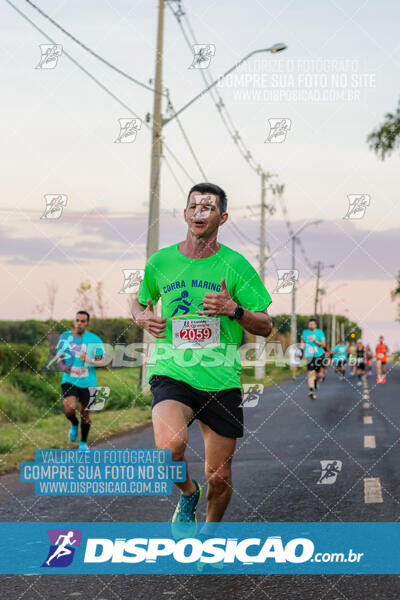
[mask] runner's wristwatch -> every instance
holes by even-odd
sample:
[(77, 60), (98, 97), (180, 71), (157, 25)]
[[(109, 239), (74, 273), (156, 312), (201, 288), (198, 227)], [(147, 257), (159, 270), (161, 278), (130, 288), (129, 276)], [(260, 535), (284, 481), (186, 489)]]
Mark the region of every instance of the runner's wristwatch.
[(229, 316), (229, 319), (234, 320), (234, 319), (239, 320), (243, 317), (244, 313), (244, 309), (241, 305), (237, 304), (233, 314), (233, 316)]

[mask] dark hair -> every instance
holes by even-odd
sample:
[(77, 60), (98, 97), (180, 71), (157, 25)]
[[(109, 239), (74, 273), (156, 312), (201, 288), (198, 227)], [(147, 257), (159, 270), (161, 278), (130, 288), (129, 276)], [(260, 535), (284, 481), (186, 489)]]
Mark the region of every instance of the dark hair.
[(191, 193), (195, 191), (199, 192), (203, 194), (213, 194), (219, 196), (219, 206), (221, 214), (226, 212), (227, 206), (227, 197), (225, 191), (216, 184), (208, 183), (201, 183), (195, 185), (190, 189), (187, 200), (187, 204), (188, 204)]
[(314, 321), (317, 325), (318, 324), (317, 319), (314, 317), (310, 317), (309, 319), (309, 323), (310, 321)]
[(81, 310), (76, 313), (77, 315), (79, 314), (83, 314), (87, 316), (87, 321), (91, 320), (90, 319), (90, 316), (88, 312), (83, 310)]

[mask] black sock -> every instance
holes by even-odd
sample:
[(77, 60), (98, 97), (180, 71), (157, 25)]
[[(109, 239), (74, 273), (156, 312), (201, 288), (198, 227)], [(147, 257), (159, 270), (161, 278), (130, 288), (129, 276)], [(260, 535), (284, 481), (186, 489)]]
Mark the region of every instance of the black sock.
[(314, 391), (314, 387), (310, 387), (309, 389), (310, 391)]
[(90, 423), (86, 423), (82, 421), (81, 422), (81, 441), (86, 443), (90, 427)]
[(79, 422), (75, 414), (75, 413), (71, 415), (66, 415), (66, 418), (71, 421), (72, 424), (76, 426), (80, 423)]
[(361, 374), (358, 374), (358, 379), (361, 380), (362, 376)]

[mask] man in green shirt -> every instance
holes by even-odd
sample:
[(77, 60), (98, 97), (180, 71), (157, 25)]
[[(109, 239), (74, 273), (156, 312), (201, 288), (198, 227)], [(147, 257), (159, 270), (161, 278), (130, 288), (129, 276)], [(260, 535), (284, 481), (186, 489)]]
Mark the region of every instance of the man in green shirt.
[[(218, 230), (228, 219), (226, 194), (218, 185), (203, 183), (195, 186), (190, 190), (184, 216), (189, 231), (184, 241), (158, 251), (148, 259), (139, 293), (132, 303), (132, 315), (137, 324), (157, 338), (149, 364), (148, 377), (153, 395), (153, 423), (156, 447), (170, 449), (174, 460), (185, 461), (185, 451), (188, 439), (188, 426), (197, 418), (205, 445), (205, 474), (208, 482), (207, 497), (207, 522), (217, 522), (221, 520), (232, 494), (231, 464), (237, 438), (243, 436), (243, 415), (240, 382), (241, 365), (238, 350), (242, 340), (243, 329), (254, 334), (267, 337), (273, 329), (271, 319), (267, 312), (271, 299), (256, 271), (242, 255), (217, 241)], [(181, 494), (172, 522), (193, 524), (193, 528), (185, 531), (195, 534), (196, 528), (195, 511), (202, 494), (201, 485), (190, 478), (188, 468), (186, 481), (178, 484)], [(159, 318), (152, 308), (161, 297), (162, 313)]]

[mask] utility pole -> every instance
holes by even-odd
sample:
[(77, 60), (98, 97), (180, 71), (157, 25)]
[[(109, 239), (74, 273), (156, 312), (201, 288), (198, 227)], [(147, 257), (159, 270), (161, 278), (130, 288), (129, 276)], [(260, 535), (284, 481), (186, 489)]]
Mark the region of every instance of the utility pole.
[(336, 315), (332, 313), (331, 335), (331, 348), (334, 348), (336, 344)]
[[(259, 251), (259, 274), (262, 282), (265, 286), (265, 215), (266, 205), (265, 201), (266, 195), (266, 183), (267, 175), (263, 171), (261, 174), (261, 209)], [(256, 357), (257, 359), (262, 356), (265, 343), (265, 339), (261, 336), (256, 336), (256, 342), (257, 346)], [(263, 380), (265, 376), (265, 364), (255, 365), (255, 378), (258, 379)]]
[(159, 0), (158, 23), (157, 40), (154, 95), (151, 158), (150, 188), (149, 211), (148, 230), (146, 254), (146, 260), (158, 250), (159, 236), (159, 218), (160, 196), (160, 173), (162, 149), (162, 117), (161, 113), (162, 91), (162, 68), (163, 46), (164, 12), (164, 0)]
[[(297, 281), (293, 281), (292, 295), (291, 300), (291, 333), (290, 337), (291, 341), (291, 345), (296, 344), (297, 342), (297, 324), (295, 304), (296, 282)], [(296, 237), (294, 234), (292, 237), (292, 251), (291, 264), (291, 268), (294, 273), (295, 269), (295, 251)]]
[(317, 310), (319, 297), (319, 289), (320, 277), (321, 263), (319, 260), (317, 263), (317, 270), (316, 289), (315, 293), (314, 310), (314, 315), (316, 318), (317, 314)]
[[(162, 149), (162, 117), (161, 112), (162, 104), (162, 66), (163, 50), (164, 16), (164, 4), (165, 0), (159, 0), (157, 42), (154, 88), (153, 115), (151, 157), (150, 190), (148, 227), (146, 251), (146, 260), (158, 250), (159, 240), (159, 221), (160, 199), (160, 176)], [(145, 364), (143, 364), (141, 370), (141, 378), (142, 390), (149, 390), (147, 379), (147, 359)], [(148, 356), (148, 351), (149, 345), (152, 340), (152, 336), (143, 330), (143, 340), (146, 359)]]
[(265, 283), (265, 215), (266, 203), (265, 205), (266, 188), (265, 183), (266, 179), (266, 175), (263, 171), (261, 174), (261, 211), (260, 228), (259, 257), (259, 275), (264, 285)]

